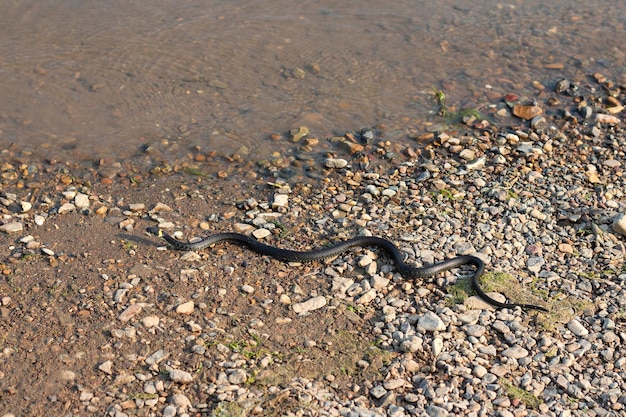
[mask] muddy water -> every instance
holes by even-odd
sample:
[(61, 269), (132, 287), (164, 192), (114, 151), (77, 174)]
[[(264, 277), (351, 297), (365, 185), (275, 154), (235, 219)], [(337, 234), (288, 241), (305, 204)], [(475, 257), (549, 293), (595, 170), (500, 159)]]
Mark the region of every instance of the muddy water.
[(90, 162), (101, 158), (118, 159), (132, 157), (145, 144), (176, 142), (178, 146), (167, 151), (183, 154), (193, 148), (231, 153), (244, 146), (256, 157), (285, 145), (267, 140), (269, 134), (305, 124), (320, 137), (382, 123), (394, 126), (412, 126), (419, 131), (423, 122), (435, 119), (431, 88), (444, 86), (449, 100), (464, 106), (484, 99), (487, 90), (533, 96), (533, 80), (549, 86), (561, 77), (580, 80), (597, 70), (618, 82), (625, 82), (626, 3), (621, 0), (585, 2), (566, 0), (513, 0), (505, 2), (491, 0), (395, 1), (371, 0), (265, 1), (203, 0), (132, 2), (79, 1), (3, 1), (0, 25), (0, 147), (18, 146), (42, 158), (48, 156)]

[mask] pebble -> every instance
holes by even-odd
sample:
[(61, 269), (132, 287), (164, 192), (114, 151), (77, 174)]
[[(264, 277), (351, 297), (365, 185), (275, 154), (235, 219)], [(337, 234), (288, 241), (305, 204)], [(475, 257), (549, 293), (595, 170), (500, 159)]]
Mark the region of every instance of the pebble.
[(581, 337), (586, 336), (590, 333), (589, 332), (578, 320), (574, 319), (572, 319), (572, 320), (568, 322), (567, 326), (570, 331), (577, 336)]
[(112, 374), (112, 361), (109, 360), (104, 362), (98, 366), (98, 369), (103, 372), (110, 375)]
[(422, 330), (431, 332), (438, 331), (444, 331), (447, 327), (443, 321), (435, 313), (428, 311), (424, 315), (420, 316), (417, 322), (417, 327)]
[(234, 369), (228, 372), (228, 382), (232, 384), (244, 384), (248, 379), (248, 375), (244, 370), (240, 369)]
[(370, 389), (370, 395), (375, 398), (378, 399), (382, 398), (383, 396), (387, 394), (387, 390), (382, 386), (378, 385)]
[(612, 227), (615, 232), (624, 236), (626, 236), (626, 214), (622, 213), (618, 213), (620, 214), (616, 215), (612, 222)]
[(43, 225), (45, 221), (45, 217), (41, 216), (42, 215), (37, 215), (36, 217), (35, 215), (34, 221), (36, 225), (41, 226)]
[(169, 379), (174, 382), (185, 384), (190, 383), (194, 380), (191, 374), (187, 372), (181, 370), (175, 369), (170, 369), (169, 372)]
[(77, 208), (76, 207), (73, 203), (65, 203), (61, 205), (58, 210), (58, 213), (61, 214), (73, 211)]
[(255, 238), (260, 240), (261, 239), (265, 238), (271, 235), (271, 231), (265, 228), (258, 228), (260, 229), (255, 229), (252, 233), (252, 234)]
[(0, 226), (0, 231), (4, 232), (8, 234), (18, 233), (23, 231), (23, 227), (22, 223), (18, 222), (9, 222), (11, 223), (7, 223)]
[(318, 297), (313, 297), (306, 301), (299, 303), (293, 304), (292, 309), (298, 314), (313, 311), (319, 309), (323, 307), (327, 304), (327, 299), (323, 296), (316, 296)]
[(179, 410), (185, 410), (189, 407), (191, 406), (191, 402), (188, 397), (183, 394), (178, 393), (171, 395), (169, 402), (174, 405), (178, 407)]
[(158, 326), (160, 322), (160, 320), (158, 316), (145, 316), (141, 321), (144, 327), (145, 327), (149, 328)]
[(527, 357), (529, 353), (527, 350), (519, 346), (513, 346), (509, 348), (508, 348), (503, 351), (502, 352), (502, 356), (514, 359), (519, 359)]
[(193, 301), (188, 301), (177, 306), (176, 309), (176, 313), (181, 314), (186, 314), (184, 315), (192, 314), (194, 311), (194, 307), (195, 305)]
[(324, 162), (325, 166), (328, 168), (335, 168), (339, 169), (344, 168), (348, 165), (348, 161), (344, 159), (338, 158), (327, 158)]
[(119, 320), (123, 322), (127, 322), (128, 321), (134, 317), (142, 311), (142, 307), (140, 305), (136, 304), (132, 304), (123, 311), (118, 317)]
[(278, 193), (274, 195), (274, 198), (272, 204), (272, 208), (277, 209), (275, 208), (287, 207), (288, 205), (289, 196), (286, 194), (282, 194)]
[(241, 291), (245, 293), (250, 294), (254, 293), (255, 290), (254, 287), (251, 286), (246, 284), (241, 286)]
[(81, 193), (77, 193), (75, 197), (74, 198), (74, 203), (75, 207), (83, 209), (88, 208), (90, 205), (89, 197), (85, 194)]

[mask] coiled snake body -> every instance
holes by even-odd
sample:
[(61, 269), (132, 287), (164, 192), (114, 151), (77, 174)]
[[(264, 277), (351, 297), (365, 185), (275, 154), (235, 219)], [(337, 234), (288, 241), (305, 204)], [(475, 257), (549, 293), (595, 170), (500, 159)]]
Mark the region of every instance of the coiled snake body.
[(147, 232), (153, 235), (164, 239), (175, 249), (185, 251), (198, 251), (220, 242), (234, 242), (245, 246), (251, 250), (261, 254), (268, 255), (279, 260), (290, 262), (306, 262), (317, 261), (336, 256), (355, 246), (364, 247), (377, 247), (382, 249), (390, 255), (394, 262), (399, 273), (405, 278), (410, 279), (428, 277), (464, 265), (473, 265), (476, 269), (472, 279), (472, 286), (477, 295), (486, 302), (498, 308), (513, 308), (518, 307), (543, 311), (547, 311), (545, 308), (531, 304), (509, 303), (500, 302), (492, 298), (483, 291), (479, 284), (479, 277), (483, 274), (485, 265), (480, 258), (468, 255), (459, 256), (434, 264), (418, 268), (406, 264), (398, 248), (391, 242), (382, 238), (370, 236), (358, 236), (331, 246), (307, 251), (296, 251), (269, 246), (243, 234), (231, 232), (216, 233), (197, 242), (189, 243), (178, 240), (168, 234), (157, 227), (147, 227)]

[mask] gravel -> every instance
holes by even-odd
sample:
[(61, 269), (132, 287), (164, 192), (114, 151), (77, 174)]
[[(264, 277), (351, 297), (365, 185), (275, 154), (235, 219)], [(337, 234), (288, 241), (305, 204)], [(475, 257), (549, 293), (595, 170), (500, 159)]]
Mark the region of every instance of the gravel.
[[(568, 130), (559, 129), (550, 115), (533, 106), (516, 108), (530, 122), (524, 127), (470, 129), (470, 134), (440, 134), (420, 152), (384, 140), (362, 148), (373, 155), (405, 155), (392, 161), (371, 157), (319, 158), (317, 169), (325, 179), (315, 184), (284, 179), (277, 170), (270, 182), (253, 176), (245, 169), (217, 194), (215, 178), (162, 185), (158, 179), (131, 203), (86, 187), (70, 187), (25, 209), (19, 190), (1, 196), (6, 209), (0, 228), (8, 242), (9, 259), (3, 264), (0, 313), (8, 335), (0, 356), (3, 393), (14, 405), (23, 396), (20, 373), (40, 372), (38, 366), (50, 366), (42, 378), (65, 386), (44, 396), (51, 405), (64, 401), (65, 415), (134, 415), (445, 416), (449, 415), (554, 416), (624, 416), (626, 374), (624, 273), (626, 198), (622, 163), (626, 142), (620, 119), (588, 115), (595, 125), (574, 124), (572, 114), (556, 121), (570, 124)], [(408, 262), (419, 266), (466, 253), (484, 258), (488, 272), (501, 271), (512, 275), (488, 274), (482, 286), (497, 298), (542, 305), (550, 311), (497, 310), (468, 293), (467, 268), (407, 282), (383, 253), (373, 248), (356, 248), (325, 262), (286, 264), (225, 243), (197, 254), (158, 250), (163, 244), (141, 234), (144, 227), (155, 223), (184, 239), (235, 229), (277, 246), (305, 250), (361, 234), (390, 238), (400, 247)], [(19, 341), (6, 324), (10, 323), (34, 340)], [(93, 227), (103, 232), (84, 237), (78, 250), (73, 243)], [(255, 182), (256, 187), (236, 188), (243, 177)], [(36, 325), (44, 335), (25, 329)], [(2, 408), (4, 415), (21, 410)], [(89, 244), (100, 238), (97, 250)]]

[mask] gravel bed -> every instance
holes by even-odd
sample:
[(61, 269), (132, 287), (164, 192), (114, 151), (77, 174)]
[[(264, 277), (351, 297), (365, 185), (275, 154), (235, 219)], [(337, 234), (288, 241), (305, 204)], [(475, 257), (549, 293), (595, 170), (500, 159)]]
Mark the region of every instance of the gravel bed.
[[(208, 177), (154, 176), (127, 192), (69, 181), (33, 200), (27, 187), (2, 193), (5, 262), (0, 290), (2, 333), (0, 357), (1, 416), (36, 414), (129, 416), (451, 416), (625, 416), (626, 353), (624, 349), (626, 200), (623, 164), (626, 143), (621, 118), (608, 120), (595, 109), (562, 116), (507, 129), (476, 128), (467, 134), (436, 133), (432, 144), (418, 151), (383, 140), (349, 148), (353, 155), (334, 153), (313, 164), (322, 181), (313, 183), (275, 176), (268, 179), (244, 170)], [(471, 270), (456, 270), (422, 281), (405, 281), (384, 254), (372, 248), (357, 248), (326, 262), (288, 265), (227, 243), (199, 253), (170, 251), (142, 231), (156, 224), (183, 240), (232, 229), (273, 245), (304, 250), (365, 233), (393, 240), (416, 266), (470, 253), (486, 261), (488, 274), (482, 284), (496, 296), (546, 307), (550, 311), (496, 310), (465, 291)]]

